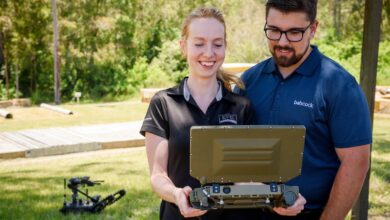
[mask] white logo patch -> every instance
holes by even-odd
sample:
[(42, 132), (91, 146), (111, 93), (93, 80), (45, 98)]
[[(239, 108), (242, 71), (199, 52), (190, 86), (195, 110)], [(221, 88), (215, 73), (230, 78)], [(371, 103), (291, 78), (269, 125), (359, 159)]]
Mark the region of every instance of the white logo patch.
[(237, 114), (231, 114), (227, 113), (225, 114), (219, 114), (218, 116), (219, 120), (219, 124), (228, 123), (237, 124)]
[(313, 103), (309, 103), (301, 101), (294, 100), (294, 105), (303, 106), (304, 107), (313, 108)]

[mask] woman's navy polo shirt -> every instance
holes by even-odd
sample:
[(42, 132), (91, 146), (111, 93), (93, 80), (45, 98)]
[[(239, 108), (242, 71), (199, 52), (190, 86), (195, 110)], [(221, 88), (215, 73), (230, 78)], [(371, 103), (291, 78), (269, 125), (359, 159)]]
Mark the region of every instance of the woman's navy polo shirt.
[(268, 125), (304, 125), (306, 129), (306, 134), (302, 170), (301, 175), (289, 181), (288, 184), (300, 186), (300, 192), (307, 200), (306, 208), (316, 208), (325, 207), (335, 176), (340, 164), (335, 148), (344, 148), (368, 144), (372, 142), (371, 124), (368, 107), (365, 96), (354, 78), (338, 64), (321, 54), (316, 46), (312, 46), (312, 51), (306, 60), (295, 72), (285, 79), (282, 78), (272, 58), (258, 64), (244, 73), (242, 77), (246, 87), (246, 91), (239, 91), (250, 100), (256, 112), (256, 123)]
[(178, 86), (158, 92), (152, 99), (140, 131), (143, 136), (145, 132), (149, 132), (164, 138), (168, 140), (168, 148), (169, 154), (167, 171), (170, 178), (176, 187), (190, 186), (191, 188), (200, 187), (199, 181), (189, 175), (189, 159), (190, 129), (192, 125), (232, 125), (234, 124), (241, 125), (253, 124), (254, 120), (254, 111), (249, 102), (246, 98), (230, 92), (223, 87), (221, 82), (217, 95), (208, 108), (206, 113), (204, 114), (192, 98), (186, 85), (187, 78), (184, 78)]

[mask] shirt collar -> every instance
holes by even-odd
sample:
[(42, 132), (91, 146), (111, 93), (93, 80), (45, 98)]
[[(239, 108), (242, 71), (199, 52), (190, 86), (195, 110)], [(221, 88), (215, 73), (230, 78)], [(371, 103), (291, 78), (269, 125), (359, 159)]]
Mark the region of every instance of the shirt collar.
[[(187, 102), (189, 102), (191, 96), (190, 91), (187, 84), (188, 77), (185, 77), (181, 82), (179, 86), (172, 88), (169, 92), (168, 90), (168, 94), (173, 95), (182, 95)], [(215, 101), (220, 101), (224, 96), (224, 91), (223, 93), (224, 88), (222, 85), (222, 84), (218, 79), (218, 90), (215, 99), (217, 100)]]
[[(294, 71), (300, 75), (309, 76), (313, 74), (315, 69), (320, 62), (320, 59), (321, 55), (319, 51), (317, 46), (313, 45), (311, 45), (312, 50), (306, 60)], [(270, 74), (271, 73), (278, 72), (275, 62), (273, 58), (269, 58), (269, 59), (265, 61), (267, 62), (264, 67), (263, 72), (266, 73)]]
[(270, 59), (266, 60), (266, 62), (265, 66), (263, 70), (263, 72), (269, 74), (274, 72), (278, 72), (277, 71), (276, 65), (273, 58), (268, 58)]
[(321, 55), (317, 47), (317, 46), (312, 45), (312, 50), (308, 57), (307, 56), (306, 60), (294, 71), (302, 75), (307, 76), (314, 74), (314, 71), (319, 64)]

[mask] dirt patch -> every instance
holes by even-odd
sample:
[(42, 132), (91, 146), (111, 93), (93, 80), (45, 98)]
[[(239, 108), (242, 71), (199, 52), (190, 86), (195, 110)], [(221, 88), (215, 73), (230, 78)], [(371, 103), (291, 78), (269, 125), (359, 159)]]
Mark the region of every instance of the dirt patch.
[(12, 106), (23, 107), (27, 107), (31, 106), (31, 100), (27, 98), (24, 98), (20, 99), (15, 99), (3, 101), (0, 101), (0, 108), (6, 108)]

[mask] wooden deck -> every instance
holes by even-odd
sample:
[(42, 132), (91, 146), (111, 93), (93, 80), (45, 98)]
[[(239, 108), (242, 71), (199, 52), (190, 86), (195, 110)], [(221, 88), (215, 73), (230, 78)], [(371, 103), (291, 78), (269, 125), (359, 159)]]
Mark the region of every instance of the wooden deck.
[(0, 132), (0, 159), (8, 159), (22, 157), (35, 157), (70, 153), (97, 150), (114, 148), (118, 148), (144, 146), (144, 137), (138, 133), (141, 126), (141, 121), (136, 122), (119, 123), (99, 125), (70, 127), (62, 127), (39, 129), (24, 130), (12, 132)]

